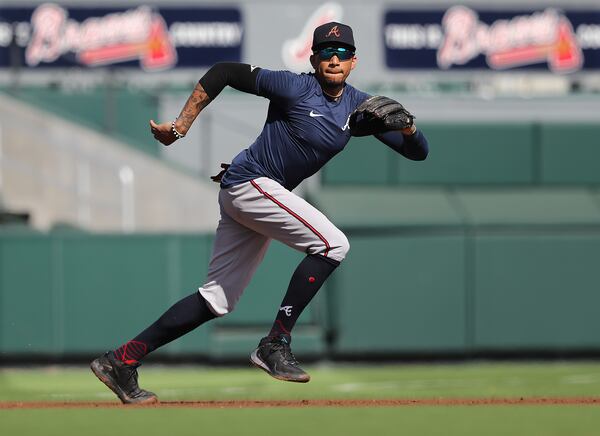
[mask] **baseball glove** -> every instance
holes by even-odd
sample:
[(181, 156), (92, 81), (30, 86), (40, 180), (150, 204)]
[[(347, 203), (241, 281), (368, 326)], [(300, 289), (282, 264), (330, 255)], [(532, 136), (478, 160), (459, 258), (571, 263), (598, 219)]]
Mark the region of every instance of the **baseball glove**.
[(352, 113), (349, 120), (349, 128), (352, 136), (366, 136), (393, 130), (400, 130), (412, 127), (415, 116), (408, 111), (398, 102), (390, 98), (383, 96), (374, 96), (369, 98), (359, 105)]

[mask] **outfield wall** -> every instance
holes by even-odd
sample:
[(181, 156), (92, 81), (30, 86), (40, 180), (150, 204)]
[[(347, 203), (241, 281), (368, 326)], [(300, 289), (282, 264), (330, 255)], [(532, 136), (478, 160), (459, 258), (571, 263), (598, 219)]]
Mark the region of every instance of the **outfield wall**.
[[(490, 227), (467, 227), (448, 225), (383, 227), (374, 232), (351, 226), (347, 230), (352, 247), (348, 258), (312, 304), (295, 331), (295, 350), (304, 355), (324, 356), (328, 351), (338, 355), (425, 353), (439, 354), (484, 352), (600, 350), (600, 320), (598, 316), (600, 272), (594, 267), (600, 255), (600, 226)], [(0, 357), (65, 356), (96, 354), (131, 338), (180, 298), (194, 291), (204, 278), (211, 245), (211, 235), (96, 235), (69, 233), (40, 234), (27, 232), (3, 232), (0, 238)], [(161, 353), (172, 356), (195, 355), (205, 358), (244, 358), (269, 327), (294, 267), (303, 256), (275, 242), (235, 312), (204, 327), (165, 348)]]
[(390, 150), (373, 137), (353, 139), (342, 153), (335, 157), (323, 170), (322, 182), (326, 185), (364, 184), (381, 186), (418, 185), (492, 185), (496, 186), (509, 185), (549, 186), (566, 185), (600, 185), (600, 175), (597, 164), (600, 159), (600, 124), (596, 122), (579, 123), (554, 121), (534, 122), (523, 122), (434, 123), (428, 122), (418, 123), (431, 144), (431, 150), (426, 163), (417, 163), (399, 158)]
[[(431, 154), (425, 162), (410, 162), (372, 139), (355, 140), (324, 169), (322, 187), (309, 191), (309, 199), (350, 237), (351, 253), (304, 315), (295, 332), (295, 349), (302, 353), (347, 355), (415, 353), (457, 353), (531, 351), (563, 352), (600, 349), (598, 306), (600, 302), (600, 275), (595, 265), (600, 257), (600, 177), (597, 168), (599, 127), (592, 124), (528, 123), (469, 125), (423, 123), (422, 127), (431, 143)], [(178, 299), (195, 291), (204, 281), (213, 237), (210, 233), (130, 234), (96, 234), (60, 231), (45, 233), (6, 228), (0, 231), (0, 352), (2, 357), (49, 355), (57, 357), (96, 353), (130, 339)], [(161, 353), (176, 356), (190, 354), (212, 358), (242, 358), (268, 329), (296, 265), (303, 255), (275, 242), (235, 312), (166, 347)]]

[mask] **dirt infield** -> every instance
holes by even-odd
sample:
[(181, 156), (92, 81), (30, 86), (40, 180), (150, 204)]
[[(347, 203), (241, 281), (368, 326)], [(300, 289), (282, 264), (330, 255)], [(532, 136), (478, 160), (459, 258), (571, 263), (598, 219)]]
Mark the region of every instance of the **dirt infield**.
[(523, 405), (593, 405), (600, 406), (600, 397), (523, 397), (519, 398), (430, 398), (408, 399), (378, 399), (360, 400), (336, 399), (263, 401), (257, 400), (211, 401), (168, 401), (147, 405), (125, 405), (115, 402), (0, 402), (0, 410), (13, 409), (62, 409), (85, 408), (121, 408), (126, 409), (137, 408), (284, 408), (327, 407), (394, 407), (417, 406), (482, 406)]

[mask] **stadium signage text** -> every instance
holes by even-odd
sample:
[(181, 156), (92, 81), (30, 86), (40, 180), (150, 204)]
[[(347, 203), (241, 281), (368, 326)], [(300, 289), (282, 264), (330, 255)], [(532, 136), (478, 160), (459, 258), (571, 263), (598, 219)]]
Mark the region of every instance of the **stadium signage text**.
[(34, 9), (12, 8), (0, 8), (0, 68), (14, 62), (14, 54), (9, 54), (11, 47), (16, 47), (21, 54), (25, 66), (32, 67), (47, 67), (119, 65), (129, 67), (140, 67), (148, 72), (183, 66), (207, 66), (222, 60), (240, 61), (243, 35), (243, 27), (239, 10), (232, 8), (163, 9), (159, 10), (144, 5), (127, 10), (91, 9), (67, 9), (54, 3), (45, 3)]
[(42, 62), (49, 63), (56, 61), (59, 57), (71, 52), (75, 53), (80, 63), (87, 66), (104, 65), (135, 59), (139, 60), (144, 69), (151, 70), (168, 68), (175, 65), (177, 58), (175, 50), (169, 39), (165, 23), (160, 15), (151, 13), (150, 8), (144, 6), (121, 13), (114, 13), (99, 17), (88, 18), (81, 23), (68, 18), (68, 12), (60, 6), (52, 4), (45, 4), (36, 9), (31, 17), (32, 37), (26, 49), (25, 58), (28, 66), (36, 66)]
[(495, 70), (504, 70), (522, 67), (540, 69), (545, 68), (556, 73), (568, 73), (591, 68), (600, 68), (600, 13), (587, 14), (580, 11), (568, 13), (549, 8), (545, 10), (526, 13), (479, 12), (464, 6), (455, 6), (443, 12), (408, 12), (390, 11), (386, 13), (383, 34), (386, 56), (386, 64), (391, 68), (422, 68), (447, 70), (454, 68), (487, 68)]
[(496, 20), (490, 25), (480, 22), (476, 12), (466, 7), (458, 6), (448, 10), (444, 16), (442, 23), (444, 31), (444, 36), (437, 53), (437, 62), (440, 67), (446, 69), (455, 64), (463, 65), (480, 54), (486, 55), (487, 64), (494, 69), (502, 69), (547, 61), (550, 69), (556, 72), (570, 72), (580, 69), (582, 62), (582, 52), (573, 33), (572, 25), (566, 17), (551, 9), (529, 15), (520, 15), (508, 20)]

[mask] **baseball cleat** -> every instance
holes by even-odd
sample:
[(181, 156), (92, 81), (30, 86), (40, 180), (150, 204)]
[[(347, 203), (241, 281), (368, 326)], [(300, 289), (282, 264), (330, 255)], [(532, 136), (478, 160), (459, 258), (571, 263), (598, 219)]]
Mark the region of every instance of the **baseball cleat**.
[(310, 381), (310, 376), (302, 369), (291, 351), (290, 345), (291, 339), (290, 335), (282, 334), (274, 337), (265, 337), (261, 339), (257, 348), (250, 354), (250, 361), (256, 366), (262, 369), (276, 379), (287, 381), (305, 383)]
[(93, 361), (90, 366), (92, 371), (107, 387), (113, 391), (124, 404), (150, 404), (159, 402), (157, 396), (153, 393), (139, 388), (137, 380), (138, 376), (137, 368), (142, 364), (129, 365), (115, 358), (112, 352), (108, 352)]

